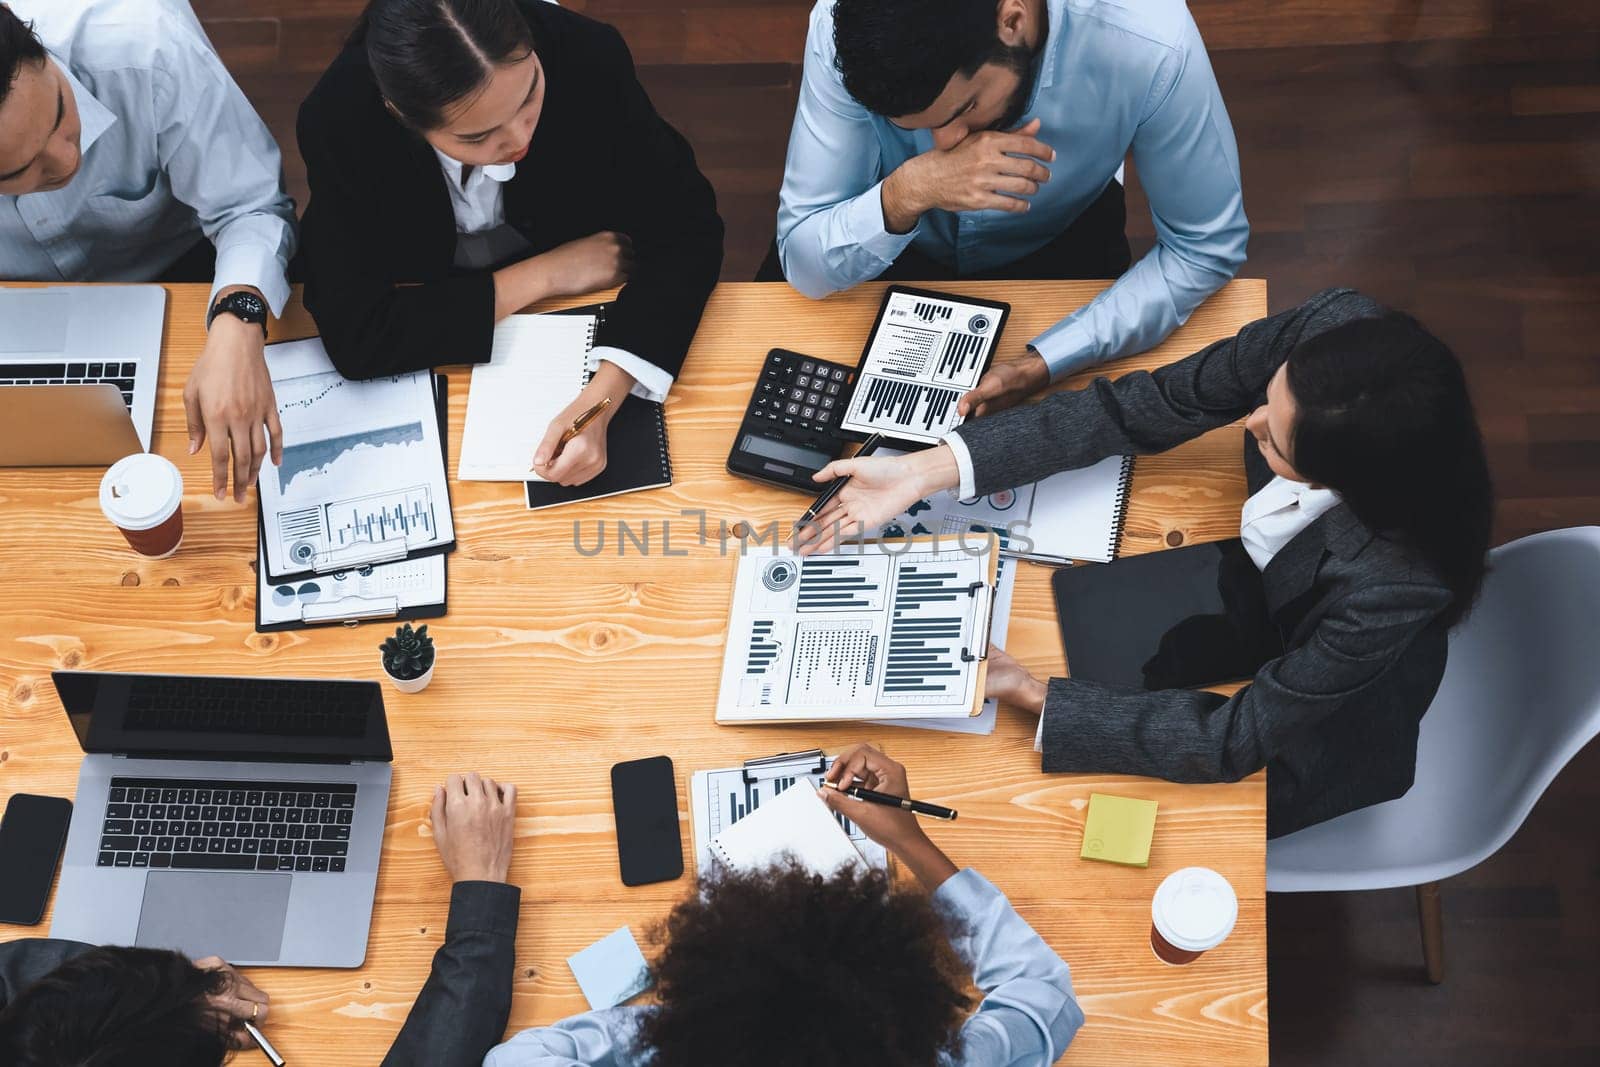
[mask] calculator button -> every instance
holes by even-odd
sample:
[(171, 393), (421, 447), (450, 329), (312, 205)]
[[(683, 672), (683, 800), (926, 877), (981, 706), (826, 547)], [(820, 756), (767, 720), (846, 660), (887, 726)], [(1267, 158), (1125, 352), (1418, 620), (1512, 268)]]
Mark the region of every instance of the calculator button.
[(811, 392), (806, 395), (805, 403), (814, 406), (819, 403), (820, 397), (817, 392)]
[(836, 398), (832, 396), (825, 396), (821, 398), (820, 407), (825, 411), (831, 410), (835, 406)]
[(841, 385), (837, 382), (830, 382), (825, 389), (830, 396), (835, 396), (839, 394), (841, 390)]
[(808, 375), (814, 373), (817, 368), (816, 364), (812, 361), (803, 361), (800, 365), (801, 372)]
[(783, 419), (784, 424), (792, 426), (795, 425), (795, 419), (787, 417)]
[(846, 372), (844, 368), (834, 368), (832, 372), (832, 377), (835, 382), (843, 382), (846, 376)]
[(825, 429), (827, 424), (833, 413), (826, 410), (818, 411), (817, 422), (820, 428)]
[(806, 390), (798, 388), (789, 390), (788, 395), (791, 400), (799, 401), (803, 401), (806, 394)]
[(802, 374), (795, 379), (795, 385), (804, 388), (810, 387), (811, 379), (809, 375)]
[(801, 404), (794, 402), (790, 402), (785, 409), (785, 415), (798, 415), (801, 409)]
[(805, 406), (801, 412), (801, 417), (808, 420), (814, 418), (816, 414), (816, 408), (812, 406)]
[(775, 387), (771, 381), (762, 383), (761, 390), (764, 393), (769, 393), (773, 391)]

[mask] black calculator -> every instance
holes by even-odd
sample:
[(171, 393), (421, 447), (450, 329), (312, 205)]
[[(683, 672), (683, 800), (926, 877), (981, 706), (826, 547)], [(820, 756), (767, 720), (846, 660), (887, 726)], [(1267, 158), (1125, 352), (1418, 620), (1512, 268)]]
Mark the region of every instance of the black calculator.
[(820, 489), (810, 476), (840, 455), (847, 440), (836, 433), (850, 396), (855, 368), (775, 348), (767, 356), (727, 462), (729, 472), (761, 481), (814, 494)]

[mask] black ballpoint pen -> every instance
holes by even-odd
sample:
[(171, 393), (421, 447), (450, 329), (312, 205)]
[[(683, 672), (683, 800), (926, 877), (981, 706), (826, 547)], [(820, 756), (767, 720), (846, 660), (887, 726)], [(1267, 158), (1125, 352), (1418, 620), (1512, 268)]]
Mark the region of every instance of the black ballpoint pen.
[(823, 782), (825, 786), (862, 801), (894, 807), (917, 814), (949, 821), (955, 820), (958, 814), (956, 810), (933, 804), (874, 791), (855, 785), (843, 787), (830, 782)]
[[(831, 482), (807, 509), (795, 525), (795, 532), (820, 514), (850, 480), (850, 476), (846, 475)], [(852, 458), (859, 458), (869, 455), (881, 442), (882, 434), (874, 433), (865, 440)]]

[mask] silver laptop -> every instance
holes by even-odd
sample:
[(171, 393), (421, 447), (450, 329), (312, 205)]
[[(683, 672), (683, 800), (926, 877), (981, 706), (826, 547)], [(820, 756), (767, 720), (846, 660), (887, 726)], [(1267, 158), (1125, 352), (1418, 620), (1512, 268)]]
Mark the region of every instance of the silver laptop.
[[(99, 285), (28, 288), (0, 287), (0, 421), (12, 422), (29, 407), (32, 391), (64, 385), (85, 386), (108, 382), (120, 397), (142, 449), (150, 450), (167, 292), (157, 285)], [(64, 465), (115, 461), (120, 455), (83, 457), (81, 437), (71, 429), (119, 418), (114, 404), (108, 409), (95, 401), (97, 390), (78, 389), (72, 395), (83, 397), (85, 421), (63, 423), (59, 439), (35, 442), (23, 455), (0, 455), (0, 465), (52, 465)], [(94, 434), (96, 439), (116, 440), (104, 432)]]
[(82, 763), (50, 935), (89, 943), (173, 948), (195, 958), (214, 955), (240, 965), (358, 967), (364, 961), (390, 788), (392, 753), (380, 687), (376, 682), (181, 676), (58, 671), (52, 679), (86, 756)]

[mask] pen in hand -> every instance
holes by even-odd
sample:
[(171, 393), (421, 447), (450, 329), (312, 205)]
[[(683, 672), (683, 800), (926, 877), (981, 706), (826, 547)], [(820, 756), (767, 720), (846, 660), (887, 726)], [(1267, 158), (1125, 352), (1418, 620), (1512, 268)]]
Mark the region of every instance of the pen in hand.
[(874, 791), (857, 785), (841, 786), (829, 781), (823, 781), (823, 786), (859, 800), (880, 805), (894, 807), (910, 812), (928, 817), (951, 821), (955, 820), (958, 814), (956, 810), (933, 804)]
[[(806, 510), (795, 524), (794, 531), (797, 535), (805, 524), (816, 518), (850, 481), (850, 476), (846, 475), (831, 482)], [(874, 433), (865, 440), (852, 458), (857, 458), (869, 455), (878, 448), (883, 434)]]
[(247, 1032), (274, 1067), (285, 1067), (285, 1060), (265, 1037), (258, 1028), (248, 1021), (244, 1021), (242, 1025)]
[(612, 398), (606, 397), (578, 416), (567, 430), (562, 433), (548, 462), (553, 464), (561, 454), (566, 445), (580, 434), (604, 411), (612, 404)]

